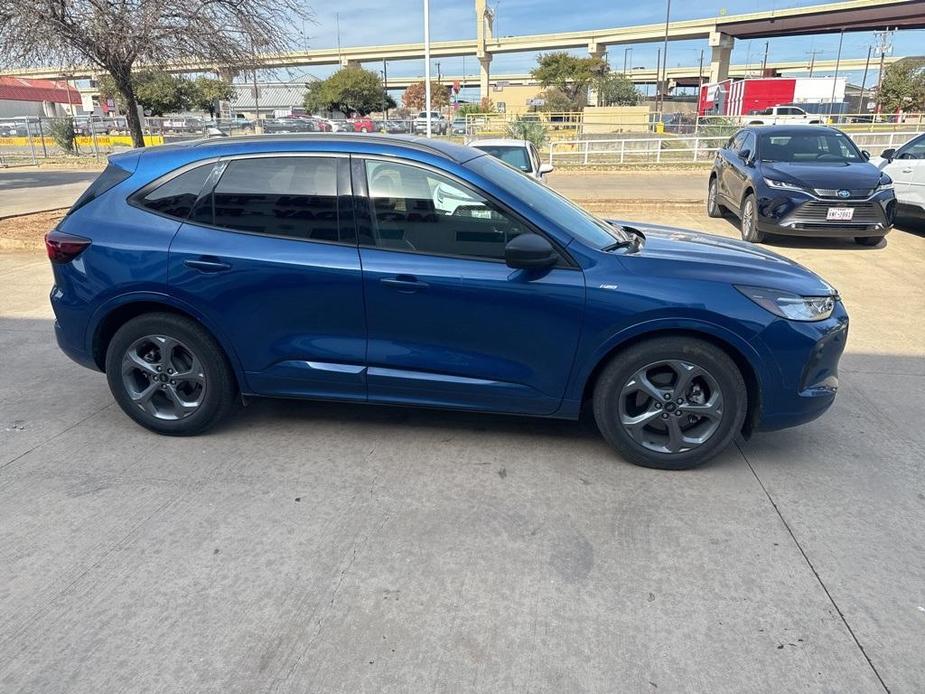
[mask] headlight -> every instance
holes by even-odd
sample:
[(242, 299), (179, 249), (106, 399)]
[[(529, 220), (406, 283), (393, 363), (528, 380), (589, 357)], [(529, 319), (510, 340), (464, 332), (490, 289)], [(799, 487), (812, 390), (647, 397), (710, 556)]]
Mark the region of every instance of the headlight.
[(791, 190), (804, 191), (805, 189), (798, 185), (783, 181), (776, 180), (774, 179), (764, 178), (765, 183), (771, 188)]
[(829, 318), (834, 311), (836, 295), (816, 296), (802, 296), (779, 290), (746, 286), (735, 286), (739, 291), (759, 305), (777, 316), (796, 321), (819, 321)]
[(888, 179), (881, 179), (881, 180), (876, 189), (875, 192), (879, 192), (894, 189), (894, 185), (892, 179), (886, 178)]

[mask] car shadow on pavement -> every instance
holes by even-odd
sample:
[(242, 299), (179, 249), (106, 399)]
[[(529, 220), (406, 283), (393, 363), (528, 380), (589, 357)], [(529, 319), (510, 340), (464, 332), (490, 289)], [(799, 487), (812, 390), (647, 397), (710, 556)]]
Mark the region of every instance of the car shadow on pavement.
[[(862, 246), (856, 243), (852, 237), (836, 238), (801, 236), (767, 235), (761, 245), (773, 247), (802, 248), (809, 249), (851, 251), (867, 251), (883, 249), (889, 244), (891, 234), (908, 233), (919, 236), (925, 236), (925, 221), (905, 218), (897, 219), (893, 230), (879, 243), (875, 246)], [(723, 218), (730, 226), (735, 234), (740, 237), (739, 221), (732, 213), (726, 213)]]

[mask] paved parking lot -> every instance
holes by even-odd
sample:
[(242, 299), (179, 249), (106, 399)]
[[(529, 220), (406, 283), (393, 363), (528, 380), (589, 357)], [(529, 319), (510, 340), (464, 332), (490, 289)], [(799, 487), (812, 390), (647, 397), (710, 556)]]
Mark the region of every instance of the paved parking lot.
[[(925, 426), (921, 423), (925, 392), (925, 234), (896, 231), (885, 247), (866, 249), (841, 241), (804, 241), (775, 249), (820, 272), (841, 290), (853, 319), (838, 402), (823, 419), (798, 429), (756, 436), (701, 469), (676, 474), (627, 465), (580, 424), (375, 407), (258, 401), (213, 435), (190, 439), (161, 438), (136, 427), (113, 405), (103, 377), (70, 363), (54, 346), (47, 296), (51, 273), (40, 255), (0, 253), (0, 692), (194, 691), (199, 692), (525, 692), (925, 692)], [(611, 210), (735, 235), (731, 225), (694, 209), (649, 213), (638, 207)]]

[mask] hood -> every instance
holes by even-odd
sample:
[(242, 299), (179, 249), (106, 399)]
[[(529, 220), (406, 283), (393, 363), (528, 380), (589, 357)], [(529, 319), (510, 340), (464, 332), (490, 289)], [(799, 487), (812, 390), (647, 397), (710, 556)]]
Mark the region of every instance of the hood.
[(760, 162), (761, 172), (765, 177), (796, 183), (804, 187), (819, 189), (830, 189), (868, 190), (876, 187), (883, 173), (869, 161), (851, 163), (835, 162)]
[(649, 273), (653, 275), (763, 287), (787, 291), (803, 295), (823, 295), (835, 293), (835, 289), (813, 272), (793, 261), (775, 253), (747, 242), (695, 231), (649, 224), (626, 223), (608, 220), (641, 231), (646, 238), (640, 250), (626, 256), (626, 266), (641, 273)]

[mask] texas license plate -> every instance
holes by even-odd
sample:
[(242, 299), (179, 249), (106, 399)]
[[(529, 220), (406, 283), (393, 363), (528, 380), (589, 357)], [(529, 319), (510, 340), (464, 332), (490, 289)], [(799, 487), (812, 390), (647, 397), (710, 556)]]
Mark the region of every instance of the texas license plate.
[(846, 207), (829, 207), (827, 213), (826, 220), (849, 221), (853, 219), (854, 208)]

